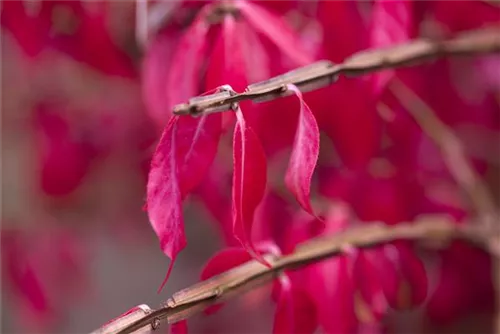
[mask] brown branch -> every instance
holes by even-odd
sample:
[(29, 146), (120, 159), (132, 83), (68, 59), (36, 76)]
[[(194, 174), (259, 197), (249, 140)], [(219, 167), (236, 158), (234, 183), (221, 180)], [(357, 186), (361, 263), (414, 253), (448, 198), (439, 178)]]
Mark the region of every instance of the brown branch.
[[(454, 178), (457, 183), (465, 192), (481, 224), (485, 225), (485, 228), (491, 228), (492, 234), (488, 236), (487, 241), (491, 247), (499, 248), (500, 238), (500, 219), (495, 202), (487, 186), (482, 179), (477, 173), (466, 156), (464, 146), (451, 128), (441, 121), (434, 111), (416, 94), (399, 80), (395, 78), (390, 87), (392, 91), (426, 134), (434, 141), (441, 151), (446, 165), (450, 173)], [(496, 291), (496, 315), (494, 321), (495, 333), (500, 334), (500, 259), (494, 259), (492, 277)]]
[(92, 333), (93, 334), (123, 334), (145, 332), (158, 328), (162, 320), (170, 324), (183, 320), (200, 313), (209, 306), (223, 301), (246, 292), (260, 285), (271, 282), (282, 270), (294, 270), (330, 257), (342, 255), (344, 250), (353, 247), (358, 249), (376, 247), (397, 240), (410, 240), (430, 242), (435, 241), (448, 242), (454, 239), (463, 239), (487, 248), (490, 252), (494, 250), (483, 243), (484, 236), (490, 234), (479, 224), (456, 224), (446, 219), (437, 216), (429, 219), (422, 219), (413, 223), (402, 223), (394, 226), (390, 226), (376, 222), (363, 224), (336, 235), (315, 238), (300, 244), (292, 254), (277, 257), (270, 255), (265, 255), (272, 267), (267, 267), (256, 261), (252, 260), (233, 269), (187, 288), (176, 293), (157, 310), (151, 310), (144, 305), (125, 316), (117, 319)]
[[(375, 247), (400, 239), (422, 241), (462, 239), (481, 245), (494, 255), (499, 257), (500, 248), (491, 236), (498, 236), (498, 226), (488, 223), (456, 225), (446, 220), (437, 219), (387, 226), (381, 223), (373, 223), (354, 228), (337, 235), (312, 239), (300, 245), (293, 254), (280, 257), (266, 256), (272, 266), (269, 268), (253, 260), (221, 274), (176, 293), (163, 305), (157, 310), (151, 310), (145, 304), (133, 309), (128, 313), (112, 321), (92, 334), (98, 334), (146, 332), (158, 328), (162, 320), (166, 320), (169, 324), (183, 320), (201, 312), (210, 305), (221, 302), (271, 281), (283, 270), (293, 270), (330, 257), (341, 255), (346, 247), (364, 248)], [(283, 97), (288, 93), (281, 88), (288, 83), (294, 84), (304, 91), (314, 90), (330, 84), (340, 75), (357, 76), (384, 69), (412, 65), (434, 58), (448, 56), (500, 52), (500, 28), (490, 28), (466, 33), (447, 41), (419, 40), (387, 49), (370, 50), (354, 54), (343, 63), (337, 65), (323, 61), (250, 86), (244, 93), (235, 93), (230, 90), (206, 96), (193, 98), (187, 103), (176, 106), (173, 113), (196, 115), (207, 112), (231, 110), (234, 104), (246, 100), (257, 102)], [(465, 170), (458, 171), (450, 164), (452, 173), (456, 178), (458, 183), (463, 186), (477, 211), (495, 214), (487, 191), (468, 166)], [(443, 138), (442, 128), (438, 128), (437, 142), (445, 146), (440, 146), (450, 162), (459, 159), (460, 164), (469, 164), (463, 158), (463, 152), (457, 149), (455, 137), (446, 132)], [(435, 127), (440, 125), (426, 113), (427, 119), (422, 121), (424, 131), (428, 130), (431, 136)]]
[(330, 85), (341, 75), (350, 77), (363, 75), (385, 69), (389, 69), (406, 66), (412, 66), (436, 58), (450, 56), (469, 55), (500, 52), (500, 27), (490, 27), (463, 33), (452, 39), (442, 41), (422, 39), (382, 49), (366, 50), (355, 54), (348, 58), (341, 64), (334, 64), (328, 61), (324, 60), (247, 87), (244, 93), (237, 93), (232, 90), (193, 98), (186, 103), (175, 106), (173, 112), (177, 115), (187, 115), (198, 116), (204, 113), (216, 112), (232, 110), (233, 104), (246, 100), (250, 100), (254, 102), (262, 102), (286, 96), (290, 94), (284, 87), (288, 84), (294, 84), (303, 92), (314, 90)]

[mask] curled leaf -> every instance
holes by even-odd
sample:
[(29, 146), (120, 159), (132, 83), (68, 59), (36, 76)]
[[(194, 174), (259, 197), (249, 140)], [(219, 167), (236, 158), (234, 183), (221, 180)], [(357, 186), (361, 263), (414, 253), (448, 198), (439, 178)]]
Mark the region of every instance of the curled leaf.
[(176, 117), (172, 118), (163, 133), (152, 160), (147, 187), (147, 206), (149, 218), (152, 226), (160, 241), (161, 249), (171, 260), (167, 275), (160, 288), (164, 286), (170, 274), (177, 255), (186, 245), (182, 208), (182, 201), (203, 179), (215, 157), (221, 130), (221, 116), (216, 114), (196, 118), (188, 117)]
[(295, 85), (289, 85), (288, 89), (294, 92), (300, 102), (300, 108), (299, 119), (289, 164), (286, 172), (285, 179), (286, 186), (294, 195), (296, 199), (303, 209), (312, 215), (314, 215), (312, 206), (310, 200), (310, 191), (311, 179), (318, 160), (319, 152), (320, 138), (318, 126), (315, 117), (303, 99), (300, 91)]
[(246, 123), (243, 114), (239, 108), (236, 112), (237, 123), (235, 127), (233, 141), (233, 166), (234, 170), (232, 196), (233, 232), (236, 237), (244, 248), (252, 254), (259, 261), (267, 265), (264, 259), (256, 249), (251, 238), (251, 233), (255, 210), (264, 196), (267, 179), (267, 164), (265, 154), (258, 138), (251, 128)]

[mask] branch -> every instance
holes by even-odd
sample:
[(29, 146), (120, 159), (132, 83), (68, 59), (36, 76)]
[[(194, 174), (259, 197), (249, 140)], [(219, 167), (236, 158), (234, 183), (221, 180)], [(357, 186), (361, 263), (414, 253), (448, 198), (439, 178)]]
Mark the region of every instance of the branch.
[[(293, 270), (332, 257), (341, 255), (347, 247), (362, 248), (377, 247), (396, 240), (435, 241), (450, 241), (454, 239), (467, 240), (483, 247), (495, 256), (500, 258), (500, 247), (494, 242), (499, 240), (499, 225), (483, 223), (456, 225), (446, 220), (438, 219), (388, 226), (381, 223), (370, 223), (333, 236), (312, 239), (298, 246), (294, 253), (279, 257), (265, 255), (272, 267), (267, 267), (254, 260), (176, 293), (159, 308), (153, 311), (145, 305), (138, 306), (92, 333), (93, 334), (126, 334), (136, 332), (148, 332), (159, 327), (162, 320), (170, 324), (186, 319), (201, 312), (210, 305), (221, 302), (271, 281), (283, 270)], [(262, 102), (282, 97), (289, 93), (282, 89), (287, 84), (294, 84), (304, 92), (321, 88), (331, 84), (341, 75), (350, 76), (358, 76), (384, 69), (413, 65), (434, 58), (455, 55), (465, 55), (500, 52), (500, 28), (489, 28), (462, 34), (453, 39), (442, 41), (419, 40), (389, 48), (359, 52), (340, 64), (322, 61), (249, 86), (244, 93), (236, 93), (230, 89), (219, 93), (192, 98), (188, 103), (177, 105), (174, 109), (174, 114), (198, 116), (205, 113), (232, 110), (235, 103), (247, 100)], [(452, 165), (451, 172), (467, 192), (477, 211), (492, 212), (489, 197), (475, 177), (465, 176), (455, 172)], [(452, 159), (463, 158), (462, 153), (457, 153), (447, 145), (440, 146)], [(436, 118), (423, 127), (425, 131), (436, 126)], [(438, 144), (442, 144), (442, 137), (436, 137)]]
[(448, 242), (455, 239), (463, 239), (486, 248), (490, 253), (496, 250), (489, 245), (484, 243), (485, 237), (491, 233), (480, 224), (456, 224), (446, 219), (435, 217), (430, 219), (422, 219), (413, 223), (403, 223), (393, 226), (389, 226), (379, 222), (367, 223), (335, 235), (310, 239), (297, 247), (294, 253), (278, 257), (267, 254), (266, 258), (270, 263), (272, 267), (267, 267), (254, 260), (245, 263), (233, 269), (196, 284), (176, 293), (155, 311), (144, 305), (137, 307), (92, 333), (93, 334), (126, 334), (138, 331), (142, 333), (158, 328), (163, 319), (169, 324), (175, 323), (200, 313), (209, 306), (227, 300), (273, 280), (279, 273), (285, 270), (294, 270), (327, 258), (343, 255), (344, 250), (352, 247), (360, 249), (380, 246), (398, 240), (403, 240)]
[[(399, 80), (395, 78), (390, 87), (394, 94), (424, 131), (436, 144), (440, 148), (446, 165), (450, 173), (454, 178), (457, 183), (465, 192), (480, 222), (486, 228), (491, 228), (493, 232), (486, 240), (492, 247), (500, 248), (500, 219), (494, 199), (487, 186), (482, 179), (474, 169), (467, 157), (462, 143), (449, 126), (442, 122), (433, 110), (416, 94)], [(492, 280), (494, 283), (496, 291), (496, 315), (494, 321), (495, 333), (500, 334), (500, 259), (498, 258), (493, 260)]]
[(199, 116), (203, 114), (232, 110), (235, 103), (248, 100), (258, 103), (275, 99), (291, 94), (286, 88), (286, 84), (295, 84), (303, 93), (328, 86), (336, 81), (340, 75), (351, 77), (358, 76), (386, 69), (415, 65), (422, 62), (441, 57), (493, 53), (500, 53), (500, 28), (495, 27), (465, 32), (452, 39), (442, 41), (421, 39), (387, 48), (361, 51), (348, 58), (341, 64), (334, 64), (329, 61), (323, 60), (264, 81), (250, 85), (243, 93), (235, 93), (229, 86), (227, 91), (192, 98), (186, 103), (180, 104), (174, 107), (173, 113), (177, 115), (186, 115)]

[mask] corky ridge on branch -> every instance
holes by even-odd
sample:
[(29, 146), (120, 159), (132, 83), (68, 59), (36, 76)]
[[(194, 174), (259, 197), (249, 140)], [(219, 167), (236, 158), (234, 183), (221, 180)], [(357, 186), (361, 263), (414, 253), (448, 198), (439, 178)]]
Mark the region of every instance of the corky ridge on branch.
[(463, 33), (452, 39), (442, 41), (421, 39), (387, 48), (361, 51), (351, 56), (342, 63), (338, 64), (323, 60), (264, 81), (250, 85), (243, 93), (236, 93), (226, 90), (218, 93), (191, 98), (188, 103), (180, 104), (174, 107), (174, 114), (198, 116), (210, 113), (231, 110), (235, 103), (247, 100), (258, 102), (268, 101), (292, 94), (285, 88), (288, 83), (296, 86), (303, 92), (319, 89), (331, 84), (341, 75), (349, 77), (360, 76), (385, 69), (416, 65), (425, 61), (441, 57), (489, 53), (500, 53), (500, 28), (492, 27), (470, 31)]
[(352, 228), (343, 233), (331, 236), (314, 238), (299, 245), (293, 254), (277, 257), (267, 254), (266, 259), (271, 263), (272, 267), (267, 267), (255, 260), (252, 260), (224, 273), (203, 281), (176, 293), (158, 309), (145, 311), (140, 308), (136, 308), (138, 312), (142, 312), (143, 316), (136, 321), (120, 323), (119, 318), (91, 334), (125, 334), (148, 331), (159, 327), (162, 320), (166, 320), (170, 324), (183, 320), (200, 313), (209, 306), (221, 302), (248, 291), (256, 287), (271, 281), (283, 270), (293, 270), (342, 253), (349, 247), (362, 248), (376, 247), (396, 240), (437, 241), (446, 242), (456, 239), (463, 239), (485, 247), (490, 251), (490, 245), (484, 244), (484, 236), (490, 234), (479, 224), (470, 224), (458, 225), (445, 219), (433, 218), (410, 223), (403, 223), (393, 226), (375, 222)]
[[(393, 226), (387, 226), (381, 223), (374, 223), (350, 229), (337, 235), (312, 239), (298, 246), (294, 253), (280, 257), (265, 255), (272, 266), (267, 267), (254, 260), (250, 261), (231, 270), (176, 293), (162, 306), (156, 310), (151, 310), (147, 307), (137, 307), (95, 331), (95, 334), (147, 332), (158, 327), (163, 319), (170, 324), (183, 320), (201, 312), (209, 306), (235, 296), (274, 279), (278, 273), (284, 270), (292, 270), (343, 253), (346, 247), (365, 248), (378, 246), (395, 240), (448, 241), (455, 239), (464, 239), (483, 246), (490, 252), (498, 256), (492, 236), (499, 235), (498, 226), (477, 222), (461, 225), (457, 225), (442, 219), (431, 219), (410, 223), (404, 223)], [(500, 52), (500, 28), (489, 28), (464, 33), (452, 39), (443, 41), (419, 40), (389, 48), (360, 52), (348, 58), (344, 63), (336, 65), (327, 61), (322, 61), (249, 86), (244, 93), (236, 93), (228, 89), (215, 94), (192, 98), (188, 103), (177, 105), (174, 109), (175, 114), (198, 116), (209, 113), (235, 109), (235, 104), (244, 100), (259, 102), (275, 99), (291, 94), (286, 88), (287, 83), (294, 85), (304, 92), (320, 88), (333, 83), (339, 75), (356, 76), (374, 72), (382, 69), (413, 65), (433, 58), (456, 55), (467, 55)]]

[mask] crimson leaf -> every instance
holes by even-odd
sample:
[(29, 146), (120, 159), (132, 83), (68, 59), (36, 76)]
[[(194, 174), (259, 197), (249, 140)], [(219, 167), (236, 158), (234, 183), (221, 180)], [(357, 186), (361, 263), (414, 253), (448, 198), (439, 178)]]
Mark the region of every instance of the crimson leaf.
[(147, 205), (149, 218), (152, 226), (159, 239), (162, 250), (171, 260), (167, 275), (160, 288), (164, 286), (170, 274), (177, 255), (186, 245), (182, 208), (182, 201), (188, 193), (201, 182), (216, 155), (217, 147), (221, 131), (221, 117), (219, 113), (194, 119), (190, 117), (176, 117), (172, 118), (163, 133), (152, 160), (147, 187)]
[(254, 258), (267, 265), (265, 260), (255, 248), (251, 238), (251, 232), (255, 210), (262, 199), (265, 191), (267, 179), (267, 164), (265, 155), (259, 139), (250, 127), (246, 123), (243, 114), (239, 108), (236, 112), (237, 123), (235, 127), (233, 141), (233, 170), (234, 168), (232, 196), (233, 232), (235, 236), (245, 249), (251, 253)]
[(310, 189), (311, 179), (318, 159), (319, 153), (320, 138), (318, 126), (315, 118), (310, 109), (304, 101), (300, 91), (295, 85), (289, 85), (288, 89), (294, 92), (299, 99), (300, 103), (300, 109), (299, 120), (295, 137), (291, 156), (285, 178), (285, 182), (287, 187), (293, 194), (303, 209), (312, 215), (314, 215), (310, 200)]

